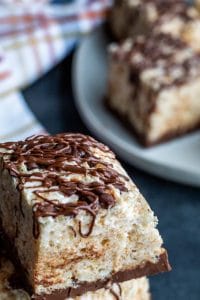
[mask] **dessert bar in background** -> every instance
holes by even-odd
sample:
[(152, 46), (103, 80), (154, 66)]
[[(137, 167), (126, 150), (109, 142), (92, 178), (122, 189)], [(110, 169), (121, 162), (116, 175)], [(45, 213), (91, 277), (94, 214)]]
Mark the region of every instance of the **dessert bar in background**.
[(175, 37), (179, 37), (197, 51), (200, 51), (200, 17), (198, 12), (194, 7), (186, 5), (186, 1), (180, 0), (116, 0), (110, 14), (109, 21), (111, 32), (117, 40), (123, 40), (128, 37), (134, 37), (140, 34), (148, 34), (152, 31), (170, 34)]
[[(54, 136), (37, 136), (29, 138), (24, 141), (0, 144), (0, 216), (3, 244), (13, 262), (18, 264), (28, 287), (29, 293), (33, 295), (34, 299), (59, 299), (74, 298), (89, 291), (93, 291), (107, 287), (108, 282), (117, 283), (161, 272), (170, 270), (166, 250), (162, 248), (162, 240), (157, 229), (157, 220), (147, 203), (109, 148), (90, 137), (79, 134), (59, 134)], [(127, 283), (122, 286), (126, 290)]]
[[(143, 277), (144, 278), (134, 279), (123, 283), (117, 284), (109, 284), (104, 288), (101, 289), (94, 292), (88, 292), (81, 296), (73, 298), (68, 298), (68, 300), (114, 300), (118, 299), (123, 300), (150, 300), (149, 285), (147, 278)], [(20, 272), (17, 272), (12, 263), (1, 254), (0, 257), (0, 300), (31, 300), (31, 298), (27, 292), (22, 288), (24, 286), (20, 282)], [(55, 298), (53, 299), (57, 300), (60, 298)]]
[(200, 12), (200, 0), (194, 0), (195, 5), (198, 11)]
[(144, 145), (149, 146), (193, 130), (200, 126), (200, 55), (195, 52), (182, 41), (166, 34), (152, 34), (148, 36), (139, 36), (135, 39), (131, 39), (127, 40), (120, 45), (112, 44), (109, 51), (109, 65), (108, 86), (106, 102), (107, 106), (117, 115), (121, 118), (124, 124), (129, 126), (136, 134)]

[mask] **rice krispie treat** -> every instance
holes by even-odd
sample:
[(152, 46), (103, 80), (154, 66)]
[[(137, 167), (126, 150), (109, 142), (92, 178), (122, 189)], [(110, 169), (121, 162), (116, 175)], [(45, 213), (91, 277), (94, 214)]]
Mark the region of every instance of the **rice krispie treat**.
[(21, 268), (29, 286), (30, 292), (34, 294), (36, 299), (52, 299), (52, 295), (62, 295), (62, 299), (79, 296), (88, 291), (93, 291), (105, 287), (108, 281), (117, 283), (144, 276), (170, 270), (166, 252), (162, 247), (162, 240), (156, 227), (157, 219), (135, 185), (126, 173), (109, 148), (89, 137), (79, 134), (60, 134), (53, 136), (37, 136), (29, 138), (24, 141), (0, 144), (1, 159), (0, 166), (0, 216), (4, 246)]
[(195, 8), (186, 4), (186, 1), (180, 0), (116, 0), (110, 14), (110, 27), (115, 39), (122, 40), (128, 37), (134, 37), (140, 34), (148, 34), (152, 31), (170, 34), (175, 37), (178, 37), (187, 43), (196, 50), (200, 51), (200, 20), (198, 12)]
[(117, 114), (122, 119), (124, 124), (131, 127), (144, 145), (149, 146), (195, 129), (200, 126), (200, 55), (196, 53), (182, 41), (165, 34), (152, 34), (149, 36), (140, 36), (133, 40), (128, 40), (120, 45), (113, 44), (110, 48), (109, 71), (108, 79), (107, 104), (111, 110)]

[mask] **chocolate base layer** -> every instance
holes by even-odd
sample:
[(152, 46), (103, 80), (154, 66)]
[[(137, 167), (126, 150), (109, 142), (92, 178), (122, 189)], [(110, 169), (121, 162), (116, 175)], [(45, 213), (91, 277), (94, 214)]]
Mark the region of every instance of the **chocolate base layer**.
[[(2, 245), (6, 252), (7, 256), (12, 262), (22, 275), (21, 278), (17, 278), (17, 285), (19, 285), (14, 288), (22, 288), (26, 290), (30, 294), (32, 299), (39, 300), (63, 300), (69, 297), (74, 297), (79, 296), (89, 291), (95, 291), (104, 287), (107, 285), (108, 281), (107, 278), (105, 281), (89, 282), (81, 282), (77, 283), (78, 287), (74, 288), (68, 288), (61, 290), (57, 290), (51, 294), (39, 295), (34, 294), (34, 292), (27, 279), (26, 272), (22, 266), (17, 256), (17, 252), (12, 243), (1, 228), (0, 233), (0, 245)], [(128, 270), (120, 271), (112, 275), (108, 280), (114, 283), (118, 283), (138, 278), (145, 276), (154, 275), (161, 272), (171, 271), (171, 266), (169, 265), (167, 252), (165, 250), (160, 256), (158, 262), (154, 264), (155, 263), (148, 262), (143, 265), (136, 268)], [(0, 225), (1, 227), (1, 220)]]
[(106, 108), (113, 116), (117, 118), (117, 120), (121, 122), (121, 123), (137, 140), (141, 145), (147, 148), (161, 144), (182, 136), (196, 131), (200, 129), (200, 121), (199, 123), (194, 125), (192, 128), (184, 129), (179, 128), (179, 129), (171, 131), (163, 135), (158, 139), (156, 141), (152, 142), (147, 141), (144, 135), (138, 133), (133, 125), (127, 120), (125, 116), (123, 116), (118, 112), (110, 106), (108, 99), (105, 96), (104, 100), (104, 104)]
[[(138, 268), (122, 271), (120, 271), (114, 274), (113, 275), (109, 280), (110, 281), (114, 283), (118, 283), (142, 277), (145, 275), (149, 276), (150, 275), (154, 275), (158, 273), (163, 272), (170, 271), (171, 269), (168, 260), (167, 252), (165, 251), (164, 253), (160, 255), (159, 260), (156, 264), (149, 262), (146, 263), (142, 266), (136, 267)], [(69, 288), (64, 290), (60, 290), (55, 292), (50, 295), (43, 295), (39, 296), (35, 295), (32, 299), (41, 300), (63, 300), (67, 298), (65, 297), (71, 297), (71, 298), (82, 295), (87, 292), (90, 291), (95, 291), (99, 289), (103, 288), (107, 285), (108, 281), (107, 279), (106, 281), (88, 282), (80, 282), (78, 287), (76, 288)]]

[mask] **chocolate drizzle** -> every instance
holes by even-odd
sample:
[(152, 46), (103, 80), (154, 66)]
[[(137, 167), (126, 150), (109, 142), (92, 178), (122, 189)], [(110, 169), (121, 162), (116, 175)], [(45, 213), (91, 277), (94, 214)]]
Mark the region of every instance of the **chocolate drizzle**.
[[(125, 186), (125, 182), (128, 178), (114, 170), (113, 165), (107, 162), (103, 159), (95, 154), (95, 149), (103, 153), (110, 156), (114, 159), (114, 155), (107, 147), (100, 143), (96, 142), (93, 138), (79, 134), (60, 134), (53, 136), (49, 136), (41, 135), (28, 138), (24, 141), (0, 144), (0, 148), (7, 149), (6, 153), (2, 152), (3, 157), (4, 168), (8, 170), (12, 176), (17, 178), (18, 183), (17, 188), (22, 194), (25, 189), (30, 189), (35, 197), (33, 207), (33, 233), (35, 238), (38, 238), (40, 233), (38, 218), (51, 216), (56, 217), (60, 215), (76, 217), (81, 210), (91, 216), (91, 221), (87, 232), (83, 232), (81, 222), (79, 222), (79, 234), (83, 237), (87, 237), (91, 234), (95, 222), (96, 216), (100, 208), (107, 209), (115, 206), (115, 198), (113, 194), (113, 187), (123, 192), (127, 191)], [(56, 199), (50, 200), (47, 194), (54, 192), (58, 192), (67, 197), (76, 195), (78, 200), (75, 202), (61, 203)], [(84, 177), (88, 175), (99, 179), (86, 183), (76, 177), (81, 174)], [(21, 213), (23, 213), (23, 205), (20, 203)], [(70, 180), (68, 175), (71, 175)]]
[(134, 85), (136, 89), (140, 89), (141, 79), (141, 75), (144, 71), (151, 70), (155, 70), (155, 76), (150, 77), (149, 80), (152, 80), (152, 85), (155, 86), (155, 91), (158, 92), (164, 88), (169, 88), (173, 86), (179, 86), (189, 81), (191, 81), (195, 78), (200, 75), (200, 55), (188, 47), (186, 43), (177, 38), (175, 38), (168, 34), (160, 33), (152, 33), (152, 36), (139, 36), (132, 42), (128, 41), (124, 43), (115, 50), (113, 52), (113, 58), (129, 65), (129, 79)]

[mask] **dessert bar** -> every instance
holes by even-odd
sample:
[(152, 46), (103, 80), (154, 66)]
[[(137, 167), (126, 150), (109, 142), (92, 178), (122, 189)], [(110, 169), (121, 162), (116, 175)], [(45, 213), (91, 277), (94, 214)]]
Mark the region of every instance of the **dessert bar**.
[(57, 299), (74, 298), (90, 291), (94, 291), (105, 287), (110, 280), (113, 284), (164, 271), (170, 270), (166, 250), (162, 248), (162, 240), (157, 229), (157, 219), (135, 185), (112, 153), (109, 148), (90, 137), (80, 134), (59, 134), (52, 136), (43, 135), (31, 137), (23, 141), (0, 144), (1, 159), (0, 164), (0, 215), (3, 243), (10, 257), (26, 279), (29, 293), (33, 294), (36, 299)]
[(194, 7), (186, 5), (186, 1), (180, 0), (116, 0), (110, 14), (109, 22), (112, 34), (118, 40), (122, 40), (128, 37), (135, 37), (140, 34), (149, 34), (153, 31), (157, 32), (170, 34), (175, 37), (178, 37), (187, 43), (193, 48), (198, 51), (200, 51), (200, 19), (198, 11)]
[(112, 44), (109, 49), (109, 64), (108, 87), (106, 102), (107, 106), (121, 119), (124, 125), (128, 125), (136, 134), (144, 145), (149, 146), (193, 130), (200, 126), (200, 55), (189, 47), (183, 41), (166, 34), (157, 34), (153, 33), (149, 36), (139, 36), (135, 39), (131, 39), (127, 40), (121, 44)]

